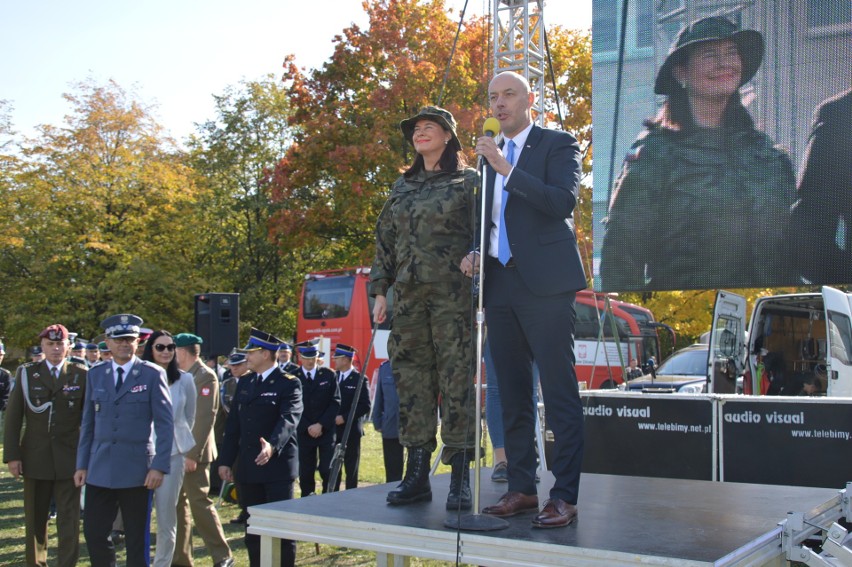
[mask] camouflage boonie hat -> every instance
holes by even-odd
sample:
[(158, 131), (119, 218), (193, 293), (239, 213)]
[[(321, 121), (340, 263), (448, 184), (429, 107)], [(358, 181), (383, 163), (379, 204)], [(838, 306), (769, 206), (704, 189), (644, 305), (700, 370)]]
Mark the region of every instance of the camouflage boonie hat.
[(728, 39), (732, 40), (737, 46), (742, 64), (740, 87), (752, 79), (761, 65), (765, 49), (763, 37), (760, 32), (753, 30), (740, 30), (738, 25), (723, 17), (708, 17), (694, 22), (682, 29), (678, 35), (657, 75), (654, 88), (654, 94), (669, 95), (681, 88), (673, 74), (673, 69), (676, 65), (685, 63), (692, 47), (698, 43)]
[(461, 151), (461, 145), (456, 133), (456, 122), (452, 114), (448, 111), (442, 108), (435, 106), (425, 106), (414, 116), (400, 122), (400, 128), (406, 140), (412, 143), (413, 132), (418, 121), (423, 120), (430, 120), (440, 125), (445, 130), (450, 132), (452, 137), (452, 142), (456, 151)]

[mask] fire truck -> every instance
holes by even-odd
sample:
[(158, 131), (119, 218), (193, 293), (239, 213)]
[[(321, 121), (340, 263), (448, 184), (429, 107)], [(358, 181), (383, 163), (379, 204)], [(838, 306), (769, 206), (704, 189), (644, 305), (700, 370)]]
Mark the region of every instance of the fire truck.
[[(660, 345), (654, 316), (648, 309), (589, 291), (577, 293), (575, 338), (576, 372), (578, 381), (589, 389), (614, 388), (623, 381), (623, 368), (633, 357), (644, 363), (650, 359), (659, 360)], [(297, 341), (319, 339), (322, 351), (327, 353), (339, 342), (355, 347), (357, 351), (355, 367), (362, 368), (370, 341), (373, 324), (372, 311), (374, 300), (368, 294), (370, 268), (361, 266), (306, 274), (302, 291), (297, 322)], [(388, 294), (388, 319), (378, 327), (365, 373), (371, 380), (374, 372), (382, 362), (388, 359), (387, 342), (393, 318), (392, 292)]]

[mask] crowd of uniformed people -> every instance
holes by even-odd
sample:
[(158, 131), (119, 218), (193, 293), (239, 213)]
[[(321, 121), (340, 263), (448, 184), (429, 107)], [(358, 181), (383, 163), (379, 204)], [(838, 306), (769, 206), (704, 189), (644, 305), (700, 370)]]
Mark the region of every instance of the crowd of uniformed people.
[[(55, 517), (58, 543), (57, 562), (60, 566), (75, 566), (80, 555), (80, 526), (93, 567), (116, 565), (116, 546), (124, 543), (127, 565), (193, 565), (193, 525), (216, 567), (235, 565), (214, 501), (217, 495), (236, 493), (241, 511), (230, 523), (247, 525), (249, 506), (293, 498), (297, 478), (302, 497), (316, 493), (318, 472), (322, 491), (339, 490), (343, 475), (346, 489), (357, 488), (363, 422), (371, 410), (367, 381), (353, 366), (356, 348), (337, 343), (331, 355), (334, 370), (323, 365), (324, 354), (313, 340), (293, 345), (253, 328), (245, 348), (234, 348), (220, 368), (215, 357), (206, 361), (201, 355), (203, 339), (195, 334), (147, 330), (137, 315), (119, 313), (102, 321), (102, 342), (81, 341), (62, 324), (51, 324), (38, 333), (39, 344), (27, 350), (30, 358), (12, 374), (0, 368), (0, 408), (4, 415), (4, 462), (14, 477), (23, 479), (26, 565), (47, 566), (48, 522)], [(328, 486), (335, 443), (342, 443), (348, 419), (353, 419), (336, 486)], [(245, 531), (245, 542), (251, 566), (260, 565), (260, 538)], [(295, 564), (295, 541), (281, 541), (282, 566)], [(156, 549), (150, 549), (151, 515), (156, 508)], [(6, 349), (0, 341), (0, 364)], [(295, 349), (300, 364), (290, 361)], [(381, 414), (373, 420), (381, 428)]]

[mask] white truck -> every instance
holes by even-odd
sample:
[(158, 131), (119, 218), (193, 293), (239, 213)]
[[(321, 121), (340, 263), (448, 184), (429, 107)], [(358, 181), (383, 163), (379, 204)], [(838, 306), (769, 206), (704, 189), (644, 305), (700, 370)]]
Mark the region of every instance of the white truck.
[[(816, 377), (823, 394), (829, 397), (852, 397), (852, 295), (827, 286), (818, 293), (801, 293), (763, 297), (756, 300), (746, 328), (746, 300), (741, 296), (725, 291), (718, 292), (710, 340), (708, 374), (711, 393), (735, 393), (737, 375), (744, 374), (744, 392), (758, 394), (766, 393), (765, 384), (760, 384), (760, 373), (765, 376), (771, 360), (774, 384), (769, 394), (799, 395), (804, 384)], [(758, 372), (759, 362), (763, 368)]]

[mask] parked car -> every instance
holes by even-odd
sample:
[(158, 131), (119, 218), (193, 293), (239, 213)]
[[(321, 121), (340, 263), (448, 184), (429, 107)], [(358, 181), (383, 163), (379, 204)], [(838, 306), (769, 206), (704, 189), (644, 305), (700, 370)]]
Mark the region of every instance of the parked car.
[(709, 345), (698, 343), (679, 350), (662, 362), (654, 373), (648, 373), (620, 385), (619, 389), (629, 391), (639, 391), (653, 393), (684, 393), (693, 394), (707, 391), (707, 374)]

